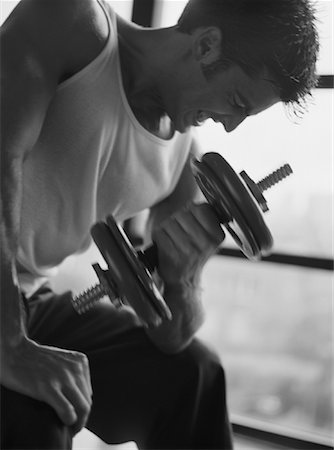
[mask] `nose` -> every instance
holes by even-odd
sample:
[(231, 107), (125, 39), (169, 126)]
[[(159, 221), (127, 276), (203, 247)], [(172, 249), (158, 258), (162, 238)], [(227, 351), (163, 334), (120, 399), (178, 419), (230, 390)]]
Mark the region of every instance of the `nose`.
[(226, 131), (227, 133), (231, 132), (234, 130), (246, 119), (247, 115), (243, 114), (238, 114), (226, 116), (225, 115), (223, 123)]

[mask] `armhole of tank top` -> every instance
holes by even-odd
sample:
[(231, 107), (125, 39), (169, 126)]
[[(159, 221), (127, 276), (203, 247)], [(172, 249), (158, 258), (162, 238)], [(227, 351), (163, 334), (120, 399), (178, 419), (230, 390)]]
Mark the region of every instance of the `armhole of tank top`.
[[(60, 91), (69, 86), (73, 83), (78, 80), (88, 72), (92, 70), (105, 58), (108, 53), (112, 39), (114, 38), (115, 32), (112, 22), (114, 21), (109, 17), (108, 12), (105, 5), (101, 0), (97, 0), (97, 2), (100, 6), (107, 20), (108, 24), (108, 36), (105, 44), (103, 48), (99, 54), (89, 63), (84, 67), (73, 75), (58, 85), (57, 91)], [(112, 9), (110, 9), (111, 13), (115, 14)]]

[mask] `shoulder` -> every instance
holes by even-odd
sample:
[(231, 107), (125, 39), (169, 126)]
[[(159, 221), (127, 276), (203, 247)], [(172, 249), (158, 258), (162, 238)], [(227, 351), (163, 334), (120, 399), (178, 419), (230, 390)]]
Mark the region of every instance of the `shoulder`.
[(50, 71), (57, 72), (60, 81), (80, 70), (92, 61), (102, 50), (107, 40), (109, 31), (108, 21), (100, 4), (97, 0), (22, 0), (13, 11), (2, 27), (1, 33), (7, 38), (8, 50), (12, 50), (19, 54), (29, 55), (33, 60), (37, 60)]

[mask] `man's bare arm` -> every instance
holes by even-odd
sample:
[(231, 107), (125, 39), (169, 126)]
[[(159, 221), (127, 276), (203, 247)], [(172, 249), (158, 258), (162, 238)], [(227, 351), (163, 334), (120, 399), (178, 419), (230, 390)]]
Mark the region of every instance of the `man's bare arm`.
[(147, 334), (155, 345), (161, 350), (167, 353), (176, 353), (184, 349), (192, 340), (204, 320), (204, 312), (201, 295), (200, 280), (203, 266), (224, 238), (224, 234), (211, 208), (206, 204), (194, 204), (203, 198), (197, 186), (190, 167), (190, 161), (193, 156), (198, 156), (199, 150), (194, 140), (191, 153), (177, 186), (173, 193), (166, 199), (151, 209), (149, 224), (153, 238), (158, 248), (159, 265), (158, 271), (164, 283), (164, 297), (172, 312), (173, 317), (172, 321), (164, 321), (162, 325), (155, 329), (148, 329)]
[[(20, 293), (16, 278), (15, 260), (17, 251), (21, 209), (23, 161), (29, 154), (39, 136), (47, 109), (59, 82), (79, 70), (94, 58), (102, 48), (105, 30), (99, 31), (99, 13), (88, 9), (94, 2), (73, 0), (23, 0), (1, 28), (1, 215), (1, 239), (2, 243), (1, 262), (1, 381), (4, 386), (51, 404), (65, 423), (81, 428), (86, 421), (91, 403), (91, 390), (88, 363), (85, 355), (40, 346), (30, 340), (26, 334), (22, 317)], [(92, 31), (93, 18), (98, 29)], [(82, 48), (89, 49), (83, 54)]]

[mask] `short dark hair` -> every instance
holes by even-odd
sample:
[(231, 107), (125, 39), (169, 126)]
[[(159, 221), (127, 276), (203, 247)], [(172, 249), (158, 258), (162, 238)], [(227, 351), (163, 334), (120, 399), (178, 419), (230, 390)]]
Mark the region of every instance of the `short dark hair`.
[(250, 75), (256, 75), (264, 66), (273, 74), (280, 98), (285, 104), (300, 104), (317, 84), (316, 68), (316, 62), (319, 49), (319, 39), (315, 24), (315, 9), (309, 0), (190, 0), (186, 6), (178, 21), (178, 28), (181, 32), (190, 33), (197, 28), (203, 26), (218, 26), (222, 33), (222, 58), (220, 68), (234, 62), (239, 65)]

